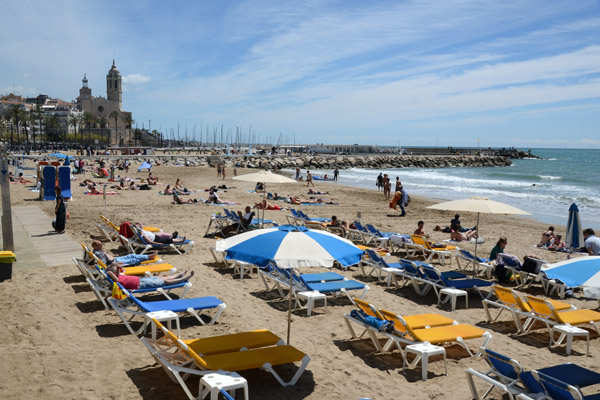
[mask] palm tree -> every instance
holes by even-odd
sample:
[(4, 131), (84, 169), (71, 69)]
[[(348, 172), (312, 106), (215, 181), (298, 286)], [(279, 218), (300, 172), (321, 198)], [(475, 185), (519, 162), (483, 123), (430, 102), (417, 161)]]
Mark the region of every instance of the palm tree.
[[(45, 124), (47, 128), (51, 133), (50, 141), (55, 142), (57, 141), (57, 137), (56, 130), (60, 127), (60, 123), (58, 117), (54, 112), (46, 117), (46, 122)], [(48, 136), (48, 131), (47, 133), (47, 138)]]
[[(108, 124), (108, 119), (103, 116), (98, 119), (97, 118), (97, 122), (100, 126), (101, 130), (101, 139), (103, 135), (103, 130)], [(109, 128), (109, 132), (110, 134), (110, 130)]]
[(17, 141), (18, 139), (19, 132), (18, 130), (19, 126), (19, 122), (20, 112), (21, 109), (19, 104), (13, 104), (9, 106), (7, 113), (7, 117), (9, 121), (12, 120), (14, 121), (14, 124), (11, 124), (11, 136), (10, 140), (11, 146), (13, 143), (13, 126), (16, 125), (17, 129)]
[(0, 116), (0, 138), (3, 139), (6, 137), (4, 135), (6, 134), (8, 127), (8, 123), (7, 119), (2, 116)]
[[(86, 126), (87, 126), (88, 134), (88, 145), (91, 140), (91, 125), (95, 123), (96, 121), (96, 117), (91, 113), (87, 111), (85, 111), (83, 117), (83, 121)], [(83, 143), (83, 132), (81, 138)]]
[[(43, 115), (40, 104), (36, 104), (36, 109), (37, 117), (39, 125), (39, 130), (38, 132), (40, 143), (42, 139), (42, 123)], [(34, 137), (34, 146), (35, 144), (35, 135)]]
[(129, 136), (128, 138), (129, 146), (131, 143), (131, 133), (132, 125), (134, 122), (130, 114), (124, 114), (122, 118), (126, 125), (126, 129), (128, 125), (129, 132)]
[(67, 121), (68, 125), (74, 127), (75, 135), (75, 142), (77, 139), (77, 129), (80, 124), (81, 126), (82, 121), (82, 117), (78, 115), (74, 114), (70, 116)]
[[(109, 118), (113, 118), (115, 121), (115, 136), (117, 139), (118, 135), (118, 120), (121, 114), (119, 113), (121, 112), (114, 110), (116, 111), (112, 111), (109, 115)], [(109, 132), (108, 136), (109, 146), (111, 145), (111, 138), (110, 129)], [(117, 142), (118, 143), (119, 143), (118, 139)]]

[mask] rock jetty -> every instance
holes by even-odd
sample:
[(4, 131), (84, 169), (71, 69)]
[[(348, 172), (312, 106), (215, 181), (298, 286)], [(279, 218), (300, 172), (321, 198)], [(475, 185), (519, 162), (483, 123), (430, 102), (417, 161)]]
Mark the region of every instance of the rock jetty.
[(304, 169), (328, 169), (369, 168), (374, 169), (397, 168), (437, 168), (460, 167), (502, 167), (509, 166), (513, 163), (507, 158), (499, 156), (469, 155), (322, 155), (311, 155), (289, 156), (285, 155), (265, 156), (217, 156), (186, 154), (176, 154), (172, 155), (124, 156), (107, 156), (81, 157), (89, 160), (98, 158), (113, 159), (125, 158), (140, 162), (150, 159), (166, 165), (211, 166), (221, 163), (229, 166), (238, 165), (244, 168), (293, 169), (297, 167)]

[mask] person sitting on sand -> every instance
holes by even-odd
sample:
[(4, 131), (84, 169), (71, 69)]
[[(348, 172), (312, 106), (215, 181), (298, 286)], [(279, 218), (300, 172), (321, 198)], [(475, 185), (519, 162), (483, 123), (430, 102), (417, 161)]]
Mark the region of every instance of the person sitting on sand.
[(414, 231), (414, 235), (419, 235), (428, 238), (428, 235), (425, 233), (424, 228), (424, 221), (420, 220), (417, 225), (418, 225), (417, 229)]
[(472, 239), (478, 239), (478, 234), (476, 230), (469, 230), (465, 232), (453, 231), (450, 234), (450, 239), (457, 242), (464, 241), (469, 241)]
[(155, 185), (157, 185), (158, 181), (158, 177), (154, 177), (151, 172), (149, 172), (148, 179), (148, 184)]
[(185, 201), (184, 201), (180, 198), (178, 194), (174, 193), (173, 194), (173, 200), (171, 204), (197, 204), (199, 200), (195, 199), (188, 199)]
[(545, 247), (549, 245), (552, 241), (553, 240), (555, 235), (554, 232), (554, 228), (553, 226), (549, 226), (549, 228), (543, 233), (539, 244), (537, 244), (537, 247)]
[(556, 235), (552, 241), (548, 246), (548, 250), (555, 251), (564, 251), (565, 249), (566, 243), (562, 240), (562, 236), (560, 235)]
[(31, 181), (27, 180), (24, 179), (22, 171), (20, 174), (19, 172), (18, 182), (23, 184), (26, 183), (32, 183)]
[(114, 264), (107, 268), (107, 276), (115, 282), (119, 282), (125, 289), (130, 290), (156, 288), (173, 285), (188, 281), (192, 277), (194, 276), (194, 271), (185, 271), (172, 276), (160, 277), (155, 276), (147, 277), (130, 276), (122, 274), (123, 268)]
[(158, 258), (158, 254), (156, 251), (151, 255), (145, 255), (132, 253), (124, 256), (113, 256), (103, 251), (103, 242), (96, 240), (92, 242), (93, 254), (99, 259), (106, 265), (108, 266), (114, 263), (119, 263), (124, 266), (133, 266), (138, 265), (142, 262), (151, 260), (155, 260)]
[(111, 187), (118, 190), (127, 190), (127, 186), (126, 188), (124, 181), (122, 181), (116, 186)]
[(173, 195), (175, 194), (173, 190), (171, 189), (170, 185), (167, 185), (163, 191), (159, 192), (159, 194), (168, 195)]
[(257, 182), (257, 184), (255, 186), (255, 192), (260, 192), (264, 191), (264, 184), (261, 182)]

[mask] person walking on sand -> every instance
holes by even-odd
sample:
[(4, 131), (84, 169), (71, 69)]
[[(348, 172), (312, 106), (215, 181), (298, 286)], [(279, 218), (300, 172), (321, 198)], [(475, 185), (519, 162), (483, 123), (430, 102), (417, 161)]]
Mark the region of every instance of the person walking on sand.
[(384, 174), (383, 181), (383, 193), (386, 200), (388, 200), (390, 199), (391, 191), (391, 183), (389, 178), (387, 174)]
[(224, 164), (221, 169), (222, 176), (222, 180), (225, 180), (226, 176), (226, 167)]
[(221, 168), (221, 164), (217, 164), (217, 178), (221, 177), (222, 172)]
[(332, 180), (336, 181), (338, 180), (339, 170), (336, 168), (334, 171), (334, 179)]
[(376, 185), (378, 189), (378, 191), (381, 191), (383, 187), (383, 174), (381, 173), (377, 176), (376, 181)]
[(314, 187), (315, 186), (313, 182), (312, 176), (310, 172), (310, 171), (307, 170), (307, 177), (306, 179), (307, 183), (307, 187), (311, 185)]

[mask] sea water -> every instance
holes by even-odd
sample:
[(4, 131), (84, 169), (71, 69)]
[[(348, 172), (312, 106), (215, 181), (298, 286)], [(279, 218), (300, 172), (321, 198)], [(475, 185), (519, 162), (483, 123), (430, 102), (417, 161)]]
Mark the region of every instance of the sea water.
[[(513, 160), (513, 165), (508, 167), (464, 168), (460, 167), (431, 169), (425, 168), (364, 169), (356, 168), (340, 171), (338, 182), (348, 186), (376, 189), (376, 177), (380, 172), (389, 174), (394, 189), (396, 177), (400, 178), (404, 188), (410, 194), (420, 195), (441, 200), (454, 200), (478, 195), (512, 205), (530, 213), (536, 220), (550, 224), (567, 225), (568, 210), (571, 203), (576, 203), (580, 211), (582, 226), (600, 229), (600, 189), (598, 163), (600, 159), (600, 150), (574, 149), (532, 149), (532, 154), (542, 157), (542, 159), (521, 159)], [(331, 170), (311, 170), (312, 175), (334, 174)]]

